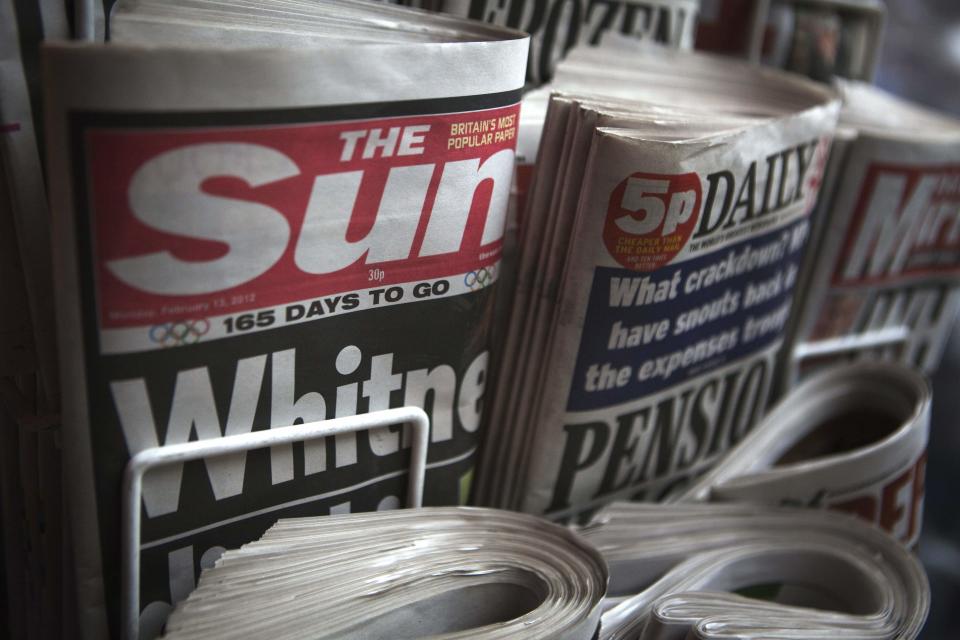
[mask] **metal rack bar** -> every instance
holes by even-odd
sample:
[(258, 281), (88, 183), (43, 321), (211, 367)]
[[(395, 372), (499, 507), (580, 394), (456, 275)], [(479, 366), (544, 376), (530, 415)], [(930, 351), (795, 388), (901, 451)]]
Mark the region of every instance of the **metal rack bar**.
[(249, 433), (146, 449), (135, 454), (129, 461), (124, 471), (122, 490), (122, 607), (121, 614), (122, 636), (125, 640), (137, 640), (139, 634), (140, 584), (140, 552), (142, 483), (146, 472), (157, 467), (210, 457), (327, 437), (342, 433), (353, 432), (402, 423), (409, 424), (412, 429), (411, 459), (407, 495), (407, 507), (414, 508), (422, 506), (422, 502), (429, 432), (429, 418), (420, 407), (402, 407), (353, 416), (262, 430)]
[(793, 351), (792, 358), (796, 361), (838, 353), (865, 350), (886, 347), (906, 342), (910, 334), (909, 329), (902, 326), (894, 326), (862, 333), (815, 341), (805, 342), (797, 344)]
[(77, 0), (74, 11), (75, 17), (75, 30), (77, 35), (77, 39), (83, 41), (93, 41), (95, 38), (95, 18), (96, 12), (94, 3), (102, 0)]

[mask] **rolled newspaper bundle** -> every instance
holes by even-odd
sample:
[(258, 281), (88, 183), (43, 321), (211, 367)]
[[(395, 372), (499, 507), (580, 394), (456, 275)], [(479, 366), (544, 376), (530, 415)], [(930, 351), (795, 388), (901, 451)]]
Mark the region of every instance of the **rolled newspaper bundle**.
[(877, 525), (907, 545), (915, 544), (920, 534), (931, 399), (929, 387), (921, 375), (901, 365), (890, 363), (860, 363), (835, 367), (813, 376), (780, 401), (755, 429), (727, 453), (723, 461), (674, 499), (680, 501), (715, 500), (805, 506), (821, 506), (853, 513)]
[[(609, 563), (611, 580), (600, 636), (604, 640), (668, 640), (728, 638), (866, 638), (900, 640), (916, 638), (925, 620), (930, 604), (929, 585), (921, 565), (904, 547), (882, 532), (844, 514), (748, 505), (658, 505), (635, 503), (613, 503), (580, 533), (598, 548)], [(739, 592), (766, 596), (763, 600), (743, 596)]]
[(356, 637), (368, 640), (423, 637), (435, 638), (589, 640), (595, 637), (608, 577), (605, 561), (595, 549), (567, 529), (528, 515), (478, 508), (429, 508), (413, 510), (281, 520), (259, 540), (224, 554), (212, 568), (203, 572), (196, 590), (178, 606), (168, 621), (165, 638), (175, 640), (270, 636), (273, 640)]

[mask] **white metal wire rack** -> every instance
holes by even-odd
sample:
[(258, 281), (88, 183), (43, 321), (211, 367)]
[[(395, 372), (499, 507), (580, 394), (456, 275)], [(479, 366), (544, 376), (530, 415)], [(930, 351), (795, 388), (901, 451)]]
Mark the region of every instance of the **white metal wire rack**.
[(327, 437), (342, 433), (360, 431), (397, 424), (408, 424), (411, 428), (411, 458), (407, 494), (407, 507), (413, 508), (422, 506), (422, 501), (429, 434), (429, 418), (421, 408), (409, 406), (359, 415), (256, 431), (235, 435), (152, 448), (140, 451), (129, 460), (124, 472), (122, 490), (122, 549), (121, 568), (122, 572), (121, 631), (124, 640), (138, 640), (140, 619), (140, 550), (142, 489), (144, 476), (149, 470), (166, 465)]

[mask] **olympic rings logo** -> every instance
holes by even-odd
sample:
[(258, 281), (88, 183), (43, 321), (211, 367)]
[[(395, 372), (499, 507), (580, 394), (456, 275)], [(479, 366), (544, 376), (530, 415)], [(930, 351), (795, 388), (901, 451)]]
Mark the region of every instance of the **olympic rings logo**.
[(186, 319), (152, 326), (149, 331), (149, 337), (151, 341), (164, 347), (171, 347), (197, 343), (210, 329), (209, 321), (204, 318), (199, 319)]
[(496, 276), (496, 266), (482, 267), (478, 270), (467, 273), (464, 277), (464, 283), (469, 289), (473, 290), (480, 289), (487, 286), (493, 282)]

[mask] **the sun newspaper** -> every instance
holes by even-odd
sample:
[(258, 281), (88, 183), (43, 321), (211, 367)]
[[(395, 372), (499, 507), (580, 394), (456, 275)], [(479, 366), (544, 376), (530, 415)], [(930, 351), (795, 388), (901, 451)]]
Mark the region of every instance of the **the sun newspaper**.
[[(529, 39), (519, 32), (386, 5), (334, 1), (288, 17), (278, 1), (273, 19), (249, 18), (243, 5), (139, 1), (114, 8), (110, 44), (51, 46), (46, 55), (48, 146), (54, 217), (62, 371), (67, 384), (63, 411), (84, 636), (102, 638), (117, 634), (120, 593), (121, 475), (131, 455), (149, 448), (408, 405), (424, 406), (432, 420), (425, 504), (450, 505), (464, 502), (470, 489), (487, 391), (488, 345)], [(399, 424), (388, 428), (163, 467), (145, 475), (140, 553), (141, 639), (156, 636), (172, 606), (191, 591), (196, 576), (221, 553), (258, 537), (280, 517), (389, 509), (404, 503), (409, 446)]]

